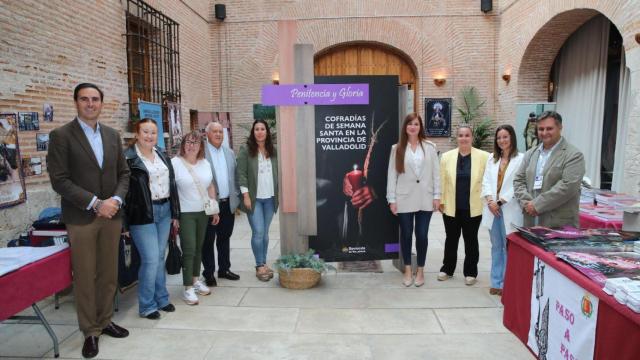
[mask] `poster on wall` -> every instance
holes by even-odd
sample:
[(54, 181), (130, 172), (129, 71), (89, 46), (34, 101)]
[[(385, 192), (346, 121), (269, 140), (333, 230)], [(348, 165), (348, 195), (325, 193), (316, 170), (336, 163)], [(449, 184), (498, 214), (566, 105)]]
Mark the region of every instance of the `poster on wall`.
[(518, 152), (525, 152), (531, 148), (539, 144), (536, 128), (536, 118), (545, 111), (553, 111), (556, 107), (556, 103), (520, 103), (516, 105), (516, 113), (515, 130), (517, 138)]
[(449, 137), (451, 133), (451, 108), (452, 98), (425, 98), (425, 118), (424, 116), (426, 136), (431, 137)]
[(31, 176), (42, 175), (42, 162), (41, 157), (22, 157), (22, 164), (23, 172), (25, 177)]
[(162, 112), (162, 108), (160, 104), (147, 102), (140, 100), (138, 102), (138, 106), (140, 117), (140, 119), (149, 118), (153, 119), (156, 123), (158, 128), (158, 137), (157, 146), (164, 149), (165, 148), (164, 139), (163, 121)]
[(53, 105), (49, 103), (45, 103), (43, 106), (43, 121), (48, 122), (52, 122), (53, 120), (54, 114), (54, 110)]
[(183, 134), (182, 120), (180, 104), (172, 102), (167, 102), (167, 115), (168, 117), (167, 122), (169, 127), (170, 139), (172, 154), (174, 154), (178, 152)]
[(48, 150), (49, 140), (49, 133), (37, 133), (36, 136), (36, 150), (39, 151), (46, 151)]
[(26, 198), (25, 184), (21, 167), (18, 139), (18, 117), (13, 113), (2, 113), (0, 116), (0, 208), (11, 206), (24, 202)]
[(398, 141), (399, 124), (398, 81), (397, 76), (335, 76), (335, 77), (315, 77), (315, 84), (369, 84), (369, 105), (332, 105), (315, 107), (315, 131), (317, 218), (318, 229), (317, 236), (310, 237), (309, 246), (317, 251), (325, 261), (349, 261), (391, 259), (398, 257), (398, 220), (389, 210), (386, 199), (386, 183), (389, 157), (392, 145)]
[(37, 112), (18, 112), (18, 121), (19, 127), (18, 125), (20, 131), (31, 131), (40, 129), (39, 125), (38, 114)]
[(593, 359), (594, 354), (595, 332), (598, 315), (598, 298), (580, 287), (553, 268), (536, 257), (534, 261), (531, 302), (530, 325), (527, 345), (539, 359)]

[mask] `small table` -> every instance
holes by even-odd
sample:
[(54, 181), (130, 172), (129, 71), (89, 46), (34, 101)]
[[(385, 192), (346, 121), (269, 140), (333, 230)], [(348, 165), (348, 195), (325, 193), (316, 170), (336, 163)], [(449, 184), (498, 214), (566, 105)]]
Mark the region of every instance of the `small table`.
[[(57, 337), (36, 303), (45, 298), (63, 290), (71, 285), (72, 281), (70, 248), (68, 248), (37, 261), (24, 266), (15, 271), (6, 274), (0, 277), (0, 322), (9, 318), (20, 319), (39, 320), (46, 329), (53, 341), (55, 358), (59, 357), (59, 346)], [(30, 306), (34, 309), (36, 316), (13, 316)]]

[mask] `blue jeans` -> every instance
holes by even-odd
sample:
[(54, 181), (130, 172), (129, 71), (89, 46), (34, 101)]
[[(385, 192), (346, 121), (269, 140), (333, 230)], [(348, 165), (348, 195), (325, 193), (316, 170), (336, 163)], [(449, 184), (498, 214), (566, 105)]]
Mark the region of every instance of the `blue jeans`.
[(500, 211), (501, 217), (494, 217), (494, 219), (491, 230), (489, 231), (492, 248), (491, 249), (492, 260), (490, 280), (491, 280), (491, 288), (503, 289), (503, 284), (507, 258), (506, 247), (506, 233), (503, 215), (501, 209)]
[[(417, 266), (421, 268), (425, 266), (428, 243), (428, 231), (430, 220), (432, 215), (432, 211), (416, 211), (418, 212), (402, 213), (397, 213), (400, 226), (400, 231), (401, 235), (400, 239), (402, 256), (405, 266), (411, 266), (412, 233), (415, 231), (417, 256)], [(415, 219), (415, 229), (414, 226), (414, 217)]]
[(249, 223), (252, 230), (251, 245), (257, 266), (262, 266), (266, 264), (266, 260), (269, 240), (269, 228), (275, 211), (274, 197), (266, 199), (256, 199), (253, 212), (248, 214)]
[(171, 223), (171, 218), (170, 203), (166, 201), (163, 205), (153, 205), (154, 222), (149, 224), (139, 225), (130, 225), (130, 232), (141, 258), (141, 264), (138, 275), (139, 279), (138, 288), (139, 314), (145, 316), (169, 304), (169, 295), (166, 286), (165, 261), (165, 251), (167, 246)]

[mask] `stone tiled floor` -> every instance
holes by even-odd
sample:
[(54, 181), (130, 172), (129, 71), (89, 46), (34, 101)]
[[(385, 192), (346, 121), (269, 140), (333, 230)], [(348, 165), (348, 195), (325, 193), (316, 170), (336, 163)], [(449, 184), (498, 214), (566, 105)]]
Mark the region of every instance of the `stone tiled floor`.
[[(426, 285), (420, 288), (401, 286), (401, 275), (388, 260), (382, 262), (383, 273), (325, 273), (320, 285), (314, 289), (297, 291), (280, 288), (276, 279), (267, 283), (259, 282), (252, 273), (253, 259), (250, 247), (250, 229), (244, 215), (237, 218), (231, 248), (232, 269), (241, 275), (241, 281), (221, 280), (211, 296), (201, 297), (200, 306), (187, 306), (180, 299), (181, 275), (169, 276), (168, 281), (171, 298), (177, 309), (176, 313), (165, 314), (156, 322), (138, 317), (135, 289), (120, 296), (119, 309), (113, 321), (130, 329), (131, 336), (123, 340), (101, 337), (99, 359), (407, 359), (532, 359), (531, 353), (502, 325), (502, 308), (499, 298), (488, 294), (490, 259), (490, 246), (486, 230), (480, 230), (480, 247), (479, 282), (473, 287), (464, 286), (461, 273), (447, 282), (437, 282), (436, 277), (443, 255), (444, 230), (440, 214), (432, 218), (426, 270)], [(0, 325), (0, 358), (53, 357), (51, 340), (41, 325), (7, 321)], [(72, 296), (63, 296), (58, 311), (53, 308), (52, 299), (46, 299), (40, 305), (60, 340), (61, 358), (81, 358), (82, 335), (78, 331)], [(269, 260), (273, 261), (279, 254), (279, 227), (276, 216), (272, 225)], [(462, 245), (459, 259), (463, 258)]]

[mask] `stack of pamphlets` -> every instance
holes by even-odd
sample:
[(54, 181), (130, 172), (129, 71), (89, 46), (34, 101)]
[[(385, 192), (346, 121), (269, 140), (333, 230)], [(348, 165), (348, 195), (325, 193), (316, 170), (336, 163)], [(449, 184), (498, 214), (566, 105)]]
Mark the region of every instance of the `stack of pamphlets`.
[[(613, 278), (626, 277), (632, 280), (640, 280), (640, 254), (633, 252), (572, 252), (558, 252), (555, 256), (566, 262), (604, 288), (607, 280)], [(619, 292), (615, 291), (614, 296)]]
[(531, 227), (524, 227), (516, 226), (512, 224), (526, 240), (550, 252), (569, 251), (592, 252), (620, 252), (633, 251), (633, 244), (632, 240), (636, 240), (640, 239), (640, 234), (636, 233), (616, 231), (609, 229), (578, 229), (568, 226), (557, 228), (552, 228), (539, 226)]

